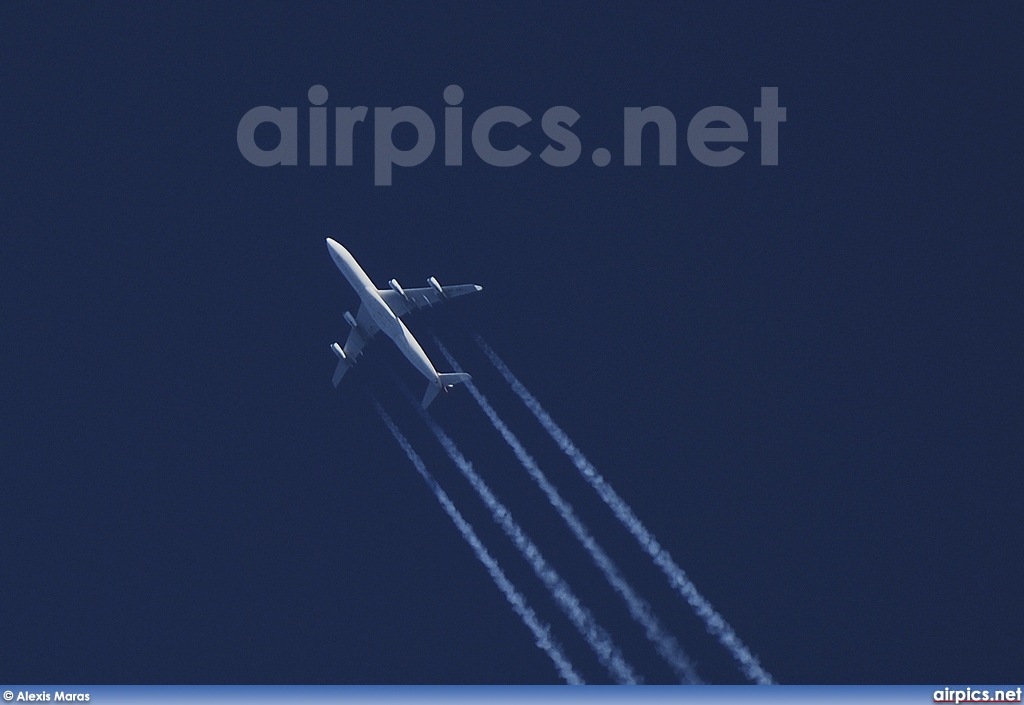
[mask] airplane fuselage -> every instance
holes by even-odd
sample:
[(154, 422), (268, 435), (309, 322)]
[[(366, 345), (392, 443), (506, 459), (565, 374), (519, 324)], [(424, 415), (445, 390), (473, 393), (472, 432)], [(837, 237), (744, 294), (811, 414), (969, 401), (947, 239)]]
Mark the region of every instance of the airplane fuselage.
[(431, 384), (442, 386), (439, 375), (415, 337), (389, 307), (380, 295), (376, 287), (349, 252), (335, 241), (328, 240), (330, 253), (337, 267), (356, 292), (368, 314), (383, 333), (392, 339), (398, 348), (414, 367), (424, 375)]

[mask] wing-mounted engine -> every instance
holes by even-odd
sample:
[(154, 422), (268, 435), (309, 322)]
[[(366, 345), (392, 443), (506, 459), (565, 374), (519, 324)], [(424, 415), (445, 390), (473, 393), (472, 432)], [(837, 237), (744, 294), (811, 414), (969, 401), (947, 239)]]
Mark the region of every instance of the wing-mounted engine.
[(391, 279), (388, 283), (391, 289), (401, 296), (403, 300), (407, 302), (411, 302), (411, 298), (401, 286), (397, 280), (398, 279)]
[(411, 311), (434, 306), (463, 295), (480, 291), (482, 287), (472, 284), (448, 286), (443, 286), (433, 277), (429, 277), (427, 281), (428, 286), (415, 288), (404, 288), (394, 279), (388, 282), (390, 288), (379, 290), (377, 292), (394, 314), (400, 318)]
[(351, 331), (343, 346), (336, 342), (330, 346), (332, 351), (339, 359), (333, 380), (335, 387), (339, 384), (343, 376), (354, 364), (359, 357), (364, 347), (380, 329), (366, 312), (365, 308), (361, 307), (355, 316), (348, 310), (343, 315), (343, 319), (351, 327)]
[(428, 285), (442, 298), (447, 298), (447, 295), (444, 291), (443, 287), (439, 283), (435, 277), (431, 277), (427, 279)]
[(332, 379), (334, 387), (337, 387), (345, 374), (351, 366), (353, 362), (339, 343), (334, 342), (330, 347), (339, 359), (335, 372)]

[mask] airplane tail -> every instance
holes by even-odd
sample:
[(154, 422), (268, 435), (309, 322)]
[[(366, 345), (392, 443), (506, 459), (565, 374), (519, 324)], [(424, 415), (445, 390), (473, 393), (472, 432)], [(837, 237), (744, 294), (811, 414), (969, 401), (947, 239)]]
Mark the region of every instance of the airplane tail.
[(425, 410), (430, 405), (442, 388), (446, 391), (457, 384), (464, 383), (472, 379), (468, 373), (461, 372), (459, 373), (440, 373), (438, 376), (439, 385), (429, 384), (423, 399), (422, 406)]

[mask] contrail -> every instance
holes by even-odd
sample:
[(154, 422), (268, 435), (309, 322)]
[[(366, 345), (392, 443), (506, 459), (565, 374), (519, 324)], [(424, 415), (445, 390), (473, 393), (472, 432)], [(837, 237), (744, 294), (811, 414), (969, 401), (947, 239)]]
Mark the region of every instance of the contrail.
[(609, 634), (598, 624), (590, 611), (582, 605), (567, 583), (550, 565), (504, 504), (500, 502), (485, 482), (447, 434), (415, 400), (407, 390), (401, 385), (410, 403), (415, 407), (446, 452), (472, 486), (491, 513), (495, 522), (513, 542), (560, 607), (592, 649), (600, 662), (620, 684), (635, 685), (642, 681), (614, 644)]
[(381, 418), (412, 463), (483, 565), (516, 613), (533, 634), (537, 644), (552, 660), (562, 678), (571, 685), (584, 685), (583, 679), (578, 675), (559, 645), (550, 635), (550, 627), (542, 623), (522, 595), (508, 579), (496, 561), (485, 548), (472, 527), (464, 518), (444, 491), (429, 472), (422, 460), (379, 403), (371, 397), (374, 406)]
[(543, 408), (539, 402), (516, 377), (499, 356), (478, 334), (474, 334), (475, 341), (502, 376), (610, 509), (664, 573), (672, 587), (682, 596), (705, 623), (707, 629), (733, 656), (748, 679), (758, 684), (775, 684), (774, 680), (740, 639), (733, 629), (698, 590), (694, 584), (623, 500)]
[[(594, 538), (587, 527), (577, 516), (571, 505), (561, 496), (517, 438), (502, 420), (478, 388), (470, 381), (466, 385), (483, 411), (514, 452), (523, 467), (540, 488), (612, 586), (624, 600), (633, 618), (643, 627), (648, 638), (680, 679), (684, 682), (693, 684), (701, 682), (690, 660), (673, 636), (666, 631), (648, 603), (640, 596), (624, 578), (616, 565)], [(435, 335), (434, 340), (448, 362), (459, 372), (462, 368)]]

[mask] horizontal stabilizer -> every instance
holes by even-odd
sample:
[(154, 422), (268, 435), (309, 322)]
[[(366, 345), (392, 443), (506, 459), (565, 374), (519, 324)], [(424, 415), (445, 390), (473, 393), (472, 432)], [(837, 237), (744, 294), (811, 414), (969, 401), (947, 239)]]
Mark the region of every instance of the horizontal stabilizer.
[(470, 374), (463, 372), (457, 373), (442, 373), (438, 375), (441, 385), (447, 389), (457, 384), (468, 382), (472, 379)]
[(425, 410), (431, 403), (443, 388), (446, 392), (452, 387), (457, 384), (467, 382), (471, 380), (471, 376), (467, 373), (462, 373), (442, 373), (438, 375), (438, 380), (439, 384), (429, 384), (423, 399), (422, 406)]
[(422, 403), (422, 408), (426, 410), (435, 398), (436, 398), (441, 388), (434, 384), (428, 384)]

